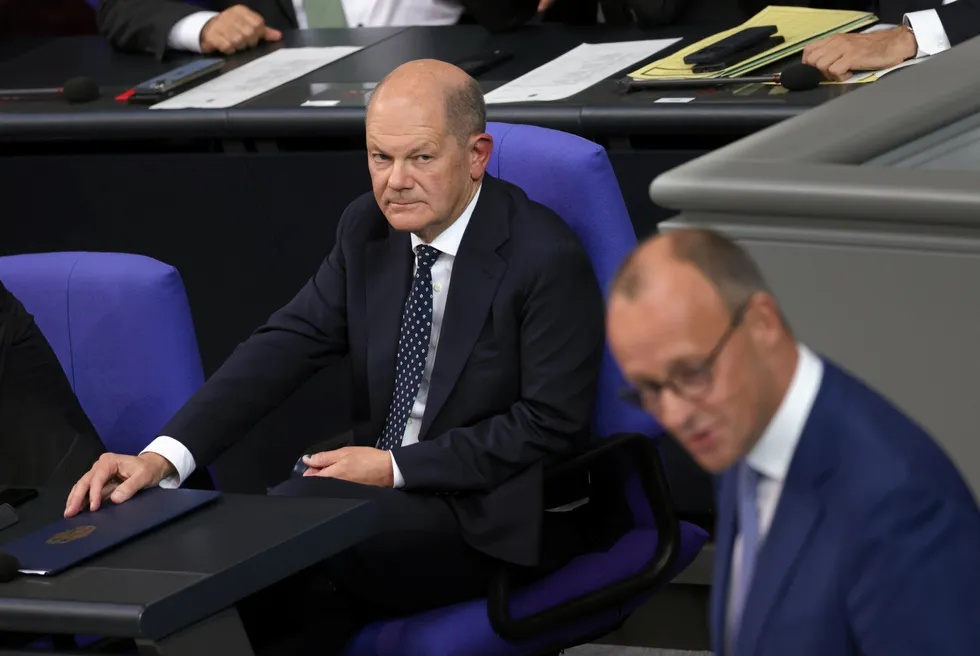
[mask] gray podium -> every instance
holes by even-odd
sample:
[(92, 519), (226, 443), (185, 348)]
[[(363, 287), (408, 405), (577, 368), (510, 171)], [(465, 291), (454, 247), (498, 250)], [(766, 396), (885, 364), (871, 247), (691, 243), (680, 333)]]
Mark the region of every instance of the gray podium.
[(980, 75), (980, 38), (952, 50), (710, 154), (657, 177), (649, 191), (654, 202), (682, 213), (659, 226), (663, 232), (686, 226), (711, 226), (736, 238), (758, 259), (800, 339), (869, 382), (922, 424), (943, 444), (980, 497)]

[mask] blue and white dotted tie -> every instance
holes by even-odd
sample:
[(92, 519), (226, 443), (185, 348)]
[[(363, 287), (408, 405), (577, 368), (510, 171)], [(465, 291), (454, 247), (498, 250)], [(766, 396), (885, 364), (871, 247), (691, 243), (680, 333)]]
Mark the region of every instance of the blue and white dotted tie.
[(410, 412), (416, 399), (424, 372), (431, 334), (433, 297), (431, 269), (441, 252), (427, 244), (416, 247), (417, 267), (414, 283), (403, 312), (398, 348), (395, 384), (386, 422), (377, 446), (380, 450), (389, 450), (401, 444)]

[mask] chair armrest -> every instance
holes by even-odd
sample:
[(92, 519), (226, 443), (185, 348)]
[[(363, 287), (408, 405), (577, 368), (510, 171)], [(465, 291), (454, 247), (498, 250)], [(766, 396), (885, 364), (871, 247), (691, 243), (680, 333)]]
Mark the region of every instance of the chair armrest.
[(508, 569), (502, 566), (491, 582), (488, 597), (488, 617), (493, 630), (506, 640), (520, 641), (575, 622), (630, 600), (640, 593), (661, 586), (669, 575), (679, 553), (680, 545), (680, 525), (673, 507), (668, 481), (655, 440), (641, 434), (623, 434), (610, 437), (548, 470), (546, 477), (565, 475), (619, 451), (625, 451), (638, 475), (647, 501), (652, 509), (658, 533), (657, 549), (647, 566), (637, 574), (530, 616), (514, 619), (510, 612), (511, 583)]

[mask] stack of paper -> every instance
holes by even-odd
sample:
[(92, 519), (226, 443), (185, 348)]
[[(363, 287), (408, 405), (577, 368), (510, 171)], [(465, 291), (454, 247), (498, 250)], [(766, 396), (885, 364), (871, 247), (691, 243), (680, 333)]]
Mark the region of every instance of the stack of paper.
[[(865, 27), (877, 21), (876, 15), (866, 12), (825, 10), (796, 7), (769, 6), (738, 27), (714, 35), (685, 48), (670, 56), (652, 63), (630, 74), (634, 78), (647, 79), (735, 77), (757, 69), (778, 60), (802, 51), (807, 44), (830, 35), (849, 32)], [(744, 29), (775, 24), (778, 29), (777, 35), (783, 37), (784, 42), (778, 46), (720, 71), (696, 74), (692, 70), (692, 66), (684, 63), (684, 57)]]

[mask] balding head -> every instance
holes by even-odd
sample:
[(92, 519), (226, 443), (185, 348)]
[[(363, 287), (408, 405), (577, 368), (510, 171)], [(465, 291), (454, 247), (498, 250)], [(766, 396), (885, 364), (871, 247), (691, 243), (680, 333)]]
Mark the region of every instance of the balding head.
[(796, 345), (756, 264), (741, 247), (720, 234), (706, 230), (682, 230), (648, 240), (638, 247), (621, 267), (610, 296), (607, 328), (611, 347), (625, 375), (641, 393), (645, 405), (706, 470), (716, 472), (726, 469), (747, 453), (756, 442), (784, 396), (796, 366)]
[(480, 185), (492, 150), (492, 139), (485, 131), (485, 105), (479, 85), (461, 69), (446, 63), (432, 60), (419, 60), (399, 66), (376, 88), (367, 109), (366, 134), (372, 184), (377, 202), (391, 225), (396, 229), (414, 232), (425, 242), (430, 242), (458, 218), (472, 199)]
[(376, 87), (368, 105), (369, 113), (375, 103), (393, 99), (398, 103), (412, 103), (441, 104), (444, 125), (444, 129), (463, 144), (471, 136), (486, 132), (486, 107), (482, 90), (477, 82), (460, 68), (438, 60), (416, 60), (399, 66)]

